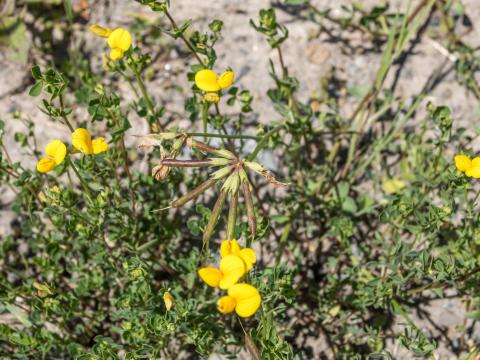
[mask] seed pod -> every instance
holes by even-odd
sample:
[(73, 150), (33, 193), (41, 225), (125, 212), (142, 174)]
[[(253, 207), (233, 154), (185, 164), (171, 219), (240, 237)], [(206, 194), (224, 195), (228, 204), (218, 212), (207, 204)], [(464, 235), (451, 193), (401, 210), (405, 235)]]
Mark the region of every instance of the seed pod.
[(200, 195), (215, 184), (217, 180), (213, 178), (210, 178), (198, 186), (190, 192), (178, 199), (173, 202), (171, 206), (175, 208), (176, 208), (180, 207), (184, 205), (188, 202), (194, 199)]
[(210, 159), (202, 160), (185, 160), (167, 159), (163, 159), (165, 160), (161, 160), (161, 164), (172, 167), (198, 167), (209, 166), (211, 165), (211, 161)]
[(249, 335), (245, 333), (245, 344), (252, 357), (253, 360), (262, 360), (258, 349), (250, 335)]
[(230, 159), (220, 158), (210, 158), (211, 164), (210, 162), (210, 166), (225, 166), (231, 163), (231, 161)]
[(239, 187), (239, 176), (237, 171), (233, 173), (227, 178), (222, 187), (222, 190), (224, 190), (232, 194), (237, 192)]
[(231, 152), (227, 150), (223, 149), (218, 149), (210, 146), (204, 143), (198, 141), (191, 138), (187, 138), (186, 142), (187, 146), (206, 152), (219, 156), (223, 158), (231, 159), (232, 160), (237, 159), (235, 155)]
[(251, 194), (249, 187), (249, 183), (247, 182), (242, 182), (242, 186), (241, 187), (243, 195), (245, 202), (247, 213), (247, 219), (250, 231), (253, 237), (255, 237), (256, 233), (256, 218), (252, 199)]
[(203, 245), (204, 247), (208, 246), (208, 243), (214, 231), (216, 226), (224, 204), (227, 192), (221, 191), (219, 196), (213, 208), (207, 225), (203, 235)]
[(169, 166), (166, 166), (162, 164), (155, 166), (152, 170), (152, 175), (157, 181), (161, 181), (168, 177), (169, 174), (171, 169), (170, 168)]
[(228, 216), (226, 235), (226, 239), (234, 239), (235, 237), (235, 228), (237, 215), (238, 199), (238, 192), (236, 192), (231, 195), (230, 200), (230, 204)]
[(232, 166), (226, 166), (216, 171), (210, 175), (213, 178), (217, 180), (219, 180), (226, 176), (230, 174), (233, 168)]
[(259, 164), (255, 162), (251, 162), (245, 161), (244, 164), (250, 169), (256, 172), (262, 176), (269, 182), (273, 185), (279, 188), (284, 188), (288, 187), (288, 183), (283, 183), (275, 179), (275, 177), (268, 171)]

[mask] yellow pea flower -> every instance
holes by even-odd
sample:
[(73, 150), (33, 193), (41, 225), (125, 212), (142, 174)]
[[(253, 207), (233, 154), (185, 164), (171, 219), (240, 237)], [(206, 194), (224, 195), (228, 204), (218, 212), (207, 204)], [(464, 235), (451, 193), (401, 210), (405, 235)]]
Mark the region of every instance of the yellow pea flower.
[(40, 159), (37, 164), (37, 170), (42, 173), (46, 173), (52, 170), (61, 163), (62, 163), (66, 155), (67, 150), (65, 145), (61, 140), (56, 139), (48, 143), (45, 149), (45, 153), (49, 156), (48, 157)]
[(233, 84), (234, 80), (234, 72), (229, 70), (220, 75), (219, 80), (218, 78), (218, 83), (221, 89), (224, 89), (229, 87)]
[(220, 247), (220, 253), (222, 258), (228, 255), (235, 255), (240, 257), (244, 261), (246, 266), (246, 270), (248, 271), (252, 268), (256, 261), (256, 255), (252, 248), (247, 248), (241, 249), (237, 241), (234, 239), (232, 240), (227, 240), (223, 241)]
[(228, 289), (233, 285), (237, 283), (240, 278), (246, 273), (246, 264), (239, 256), (233, 255), (227, 255), (221, 259), (219, 268), (209, 267), (202, 268), (197, 271), (202, 280), (208, 285), (212, 287), (219, 287), (224, 290)]
[(72, 145), (78, 150), (83, 153), (88, 155), (93, 154), (98, 154), (104, 152), (108, 150), (108, 145), (104, 137), (99, 137), (92, 140), (91, 135), (86, 129), (82, 128), (77, 128), (72, 134)]
[(257, 289), (251, 285), (243, 283), (232, 285), (228, 290), (228, 295), (219, 299), (217, 303), (217, 307), (220, 312), (226, 314), (232, 312), (233, 310), (241, 317), (250, 317), (257, 311), (261, 303), (261, 297)]
[(165, 306), (167, 311), (170, 311), (174, 304), (174, 299), (170, 292), (169, 293), (168, 291), (164, 293), (163, 298)]
[(213, 70), (208, 69), (204, 69), (199, 71), (195, 75), (195, 83), (198, 88), (204, 91), (209, 92), (215, 92), (226, 88), (232, 85), (234, 81), (234, 72), (229, 70), (229, 71), (224, 72), (219, 78)]
[(456, 167), (459, 171), (464, 172), (472, 166), (472, 162), (469, 157), (468, 157), (464, 155), (458, 155), (454, 158), (456, 166)]
[(121, 28), (117, 28), (113, 30), (94, 24), (89, 27), (89, 28), (94, 34), (100, 37), (107, 38), (108, 45), (111, 49), (110, 54), (110, 58), (114, 61), (120, 60), (124, 55), (127, 50), (131, 47), (131, 35), (128, 30)]

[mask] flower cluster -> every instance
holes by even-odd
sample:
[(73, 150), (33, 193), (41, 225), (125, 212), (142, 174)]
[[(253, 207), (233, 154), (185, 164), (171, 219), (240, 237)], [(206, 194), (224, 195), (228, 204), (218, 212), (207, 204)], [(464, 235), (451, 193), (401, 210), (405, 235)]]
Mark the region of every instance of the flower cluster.
[(476, 157), (472, 159), (465, 155), (459, 155), (455, 156), (455, 162), (457, 170), (464, 172), (466, 176), (476, 178), (480, 178), (480, 157)]
[(120, 60), (129, 49), (131, 45), (131, 35), (128, 30), (121, 28), (111, 29), (100, 26), (96, 24), (94, 24), (89, 27), (90, 31), (94, 33), (97, 37), (107, 38), (108, 45), (111, 49), (109, 56), (114, 61)]
[[(71, 153), (81, 152), (87, 155), (103, 153), (108, 150), (108, 145), (104, 137), (100, 137), (92, 140), (91, 134), (85, 128), (77, 128), (72, 134), (72, 144), (75, 150)], [(37, 162), (37, 170), (42, 173), (46, 173), (51, 171), (63, 162), (67, 154), (67, 147), (62, 141), (55, 139), (48, 143), (45, 149), (45, 152), (48, 157), (42, 158)]]
[(199, 71), (195, 75), (195, 83), (198, 88), (206, 92), (204, 96), (204, 99), (209, 102), (218, 103), (220, 97), (219, 92), (224, 89), (228, 88), (234, 81), (234, 72), (230, 70), (225, 71), (224, 73), (219, 76), (212, 70), (208, 69), (204, 69)]
[(219, 268), (211, 267), (206, 267), (198, 269), (198, 274), (206, 284), (212, 287), (218, 287), (223, 290), (227, 290), (228, 295), (221, 297), (217, 303), (217, 307), (220, 312), (226, 314), (234, 311), (241, 317), (250, 317), (256, 312), (260, 305), (261, 299), (259, 292), (254, 286), (246, 283), (237, 283), (248, 271), (252, 269), (256, 261), (256, 253), (250, 248), (241, 249), (236, 240), (226, 240), (222, 242), (220, 252), (221, 258)]

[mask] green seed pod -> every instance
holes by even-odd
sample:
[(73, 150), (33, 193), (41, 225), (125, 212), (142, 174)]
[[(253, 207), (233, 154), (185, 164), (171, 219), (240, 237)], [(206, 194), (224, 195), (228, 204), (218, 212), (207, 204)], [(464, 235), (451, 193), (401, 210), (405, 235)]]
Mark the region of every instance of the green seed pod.
[(229, 209), (227, 225), (226, 236), (227, 239), (234, 239), (235, 237), (235, 228), (237, 215), (238, 199), (238, 192), (234, 192), (236, 193), (231, 194), (230, 201), (230, 205)]
[(193, 190), (182, 197), (174, 201), (171, 206), (175, 208), (176, 208), (180, 207), (184, 205), (188, 202), (194, 199), (200, 195), (204, 192), (209, 188), (213, 186), (217, 181), (217, 179), (211, 178), (201, 184)]
[(208, 246), (208, 243), (214, 231), (221, 213), (225, 200), (227, 192), (221, 191), (219, 196), (213, 208), (207, 225), (203, 235), (203, 245), (204, 247)]

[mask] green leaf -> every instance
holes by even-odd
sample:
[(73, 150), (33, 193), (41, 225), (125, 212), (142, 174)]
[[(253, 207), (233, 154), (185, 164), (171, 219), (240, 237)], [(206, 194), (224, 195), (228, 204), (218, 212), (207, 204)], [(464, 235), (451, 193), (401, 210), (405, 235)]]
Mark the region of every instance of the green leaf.
[(43, 82), (41, 81), (39, 81), (31, 87), (29, 91), (29, 95), (35, 97), (41, 94), (43, 87)]
[(38, 65), (34, 65), (31, 70), (33, 78), (36, 80), (40, 80), (42, 77), (42, 75), (40, 67)]

